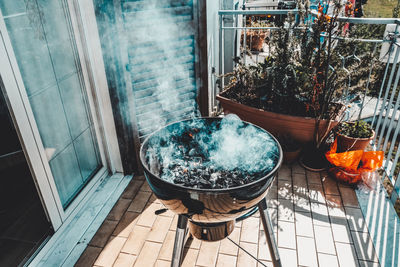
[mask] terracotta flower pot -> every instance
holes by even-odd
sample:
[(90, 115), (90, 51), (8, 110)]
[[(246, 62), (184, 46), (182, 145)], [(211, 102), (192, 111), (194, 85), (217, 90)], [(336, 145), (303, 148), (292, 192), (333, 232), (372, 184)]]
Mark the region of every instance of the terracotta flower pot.
[(253, 34), (250, 38), (252, 39), (250, 40), (251, 46), (251, 51), (262, 51), (263, 47), (263, 46), (265, 39), (266, 34), (264, 33), (259, 33), (257, 34)]
[(296, 161), (299, 157), (301, 150), (301, 148), (298, 149), (294, 151), (283, 151), (283, 162), (286, 164), (291, 164)]
[[(252, 52), (253, 51), (262, 51), (264, 42), (266, 37), (266, 33), (265, 32), (251, 31), (246, 33), (246, 44)], [(244, 36), (243, 32), (241, 38), (243, 41)]]
[[(275, 135), (287, 135), (292, 136), (301, 143), (308, 143), (313, 141), (314, 137), (315, 125), (316, 119), (312, 118), (295, 116), (271, 112), (241, 104), (224, 97), (217, 95), (217, 100), (219, 100), (224, 110), (225, 114), (232, 113), (238, 115), (242, 120), (250, 122), (263, 128)], [(338, 124), (338, 121), (332, 121), (324, 120), (320, 122), (319, 129), (319, 134), (322, 135), (328, 129), (329, 131)]]
[(355, 138), (340, 134), (341, 133), (336, 133), (337, 135), (337, 151), (338, 153), (347, 151), (362, 150), (364, 151), (367, 147), (371, 140), (374, 138), (375, 133), (372, 129), (372, 136), (368, 138)]

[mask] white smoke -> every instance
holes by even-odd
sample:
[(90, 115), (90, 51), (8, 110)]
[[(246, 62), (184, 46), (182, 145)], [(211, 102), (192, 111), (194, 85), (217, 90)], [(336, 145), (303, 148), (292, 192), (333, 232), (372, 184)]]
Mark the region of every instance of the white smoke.
[[(139, 128), (143, 130), (145, 134), (152, 132), (170, 122), (181, 119), (183, 114), (187, 117), (195, 115), (197, 107), (195, 92), (188, 93), (188, 89), (196, 87), (194, 76), (194, 44), (195, 36), (192, 24), (193, 16), (192, 7), (188, 6), (186, 1), (171, 1), (148, 0), (141, 2), (129, 2), (130, 12), (125, 13), (124, 22), (128, 43), (135, 44), (135, 49), (128, 50), (132, 67), (131, 72), (133, 86), (137, 103), (141, 103), (140, 92), (141, 88), (152, 88), (152, 95), (146, 97), (151, 99), (151, 104), (141, 105), (137, 110), (137, 121)], [(186, 114), (191, 111), (191, 115)]]
[[(165, 128), (151, 137), (146, 154), (147, 163), (151, 172), (156, 175), (160, 175), (162, 179), (172, 182), (173, 178), (168, 171), (171, 164), (180, 164), (186, 166), (196, 166), (198, 159), (196, 153), (200, 152), (201, 156), (207, 160), (200, 163), (204, 166), (219, 170), (239, 170), (244, 173), (265, 174), (272, 170), (277, 165), (280, 154), (279, 146), (272, 136), (259, 128), (243, 122), (235, 115), (229, 115), (222, 119), (220, 123), (208, 124), (202, 119), (179, 123), (176, 124), (172, 127)], [(191, 156), (192, 150), (185, 151), (187, 144), (178, 143), (176, 138), (189, 132), (193, 132), (193, 136), (195, 151)]]

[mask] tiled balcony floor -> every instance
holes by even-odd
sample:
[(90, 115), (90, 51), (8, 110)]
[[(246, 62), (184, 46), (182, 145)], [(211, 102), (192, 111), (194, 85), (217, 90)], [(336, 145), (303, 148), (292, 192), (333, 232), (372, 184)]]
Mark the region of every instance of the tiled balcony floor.
[[(344, 267), (359, 266), (380, 266), (367, 228), (355, 194), (352, 188), (335, 182), (324, 173), (315, 173), (306, 171), (297, 164), (292, 166), (283, 165), (268, 195), (269, 211), (274, 224), (277, 241), (283, 266), (319, 266), (323, 267), (336, 266)], [(77, 263), (76, 266), (135, 266), (139, 267), (156, 266), (170, 266), (177, 219), (176, 215), (169, 211), (158, 216), (153, 212), (163, 207), (155, 198), (143, 177), (136, 177), (129, 185), (104, 222)], [(202, 242), (198, 240), (189, 239), (186, 244), (183, 266), (237, 266), (241, 267), (262, 266), (227, 239), (219, 242)], [(237, 224), (230, 237), (267, 266), (272, 266), (271, 260), (258, 213)]]

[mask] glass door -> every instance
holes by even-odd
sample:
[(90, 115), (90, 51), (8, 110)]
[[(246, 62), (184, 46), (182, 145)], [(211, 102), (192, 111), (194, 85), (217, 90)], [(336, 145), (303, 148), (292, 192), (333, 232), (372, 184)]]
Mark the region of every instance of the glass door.
[(26, 95), (38, 130), (48, 166), (51, 171), (52, 180), (50, 183), (55, 185), (59, 201), (64, 211), (79, 193), (103, 165), (100, 157), (99, 148), (95, 134), (95, 126), (92, 116), (73, 30), (67, 4), (65, 0), (1, 0), (0, 9), (22, 79)]
[(16, 131), (9, 112), (3, 93), (2, 83), (0, 78), (0, 123), (1, 127), (0, 152), (0, 252), (0, 266), (20, 266), (28, 261), (30, 257), (35, 251), (53, 232), (52, 226), (47, 217), (25, 157)]

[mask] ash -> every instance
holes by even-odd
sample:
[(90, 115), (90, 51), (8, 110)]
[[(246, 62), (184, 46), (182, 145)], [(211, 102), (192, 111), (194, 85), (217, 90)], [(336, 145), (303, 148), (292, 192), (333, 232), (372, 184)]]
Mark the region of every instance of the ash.
[(249, 124), (243, 122), (236, 116), (230, 115), (221, 120), (215, 120), (195, 119), (173, 125), (162, 131), (151, 140), (146, 156), (150, 171), (169, 182), (186, 187), (204, 189), (219, 189), (237, 187), (257, 180), (267, 175), (277, 164), (279, 157), (278, 143), (266, 132)]

